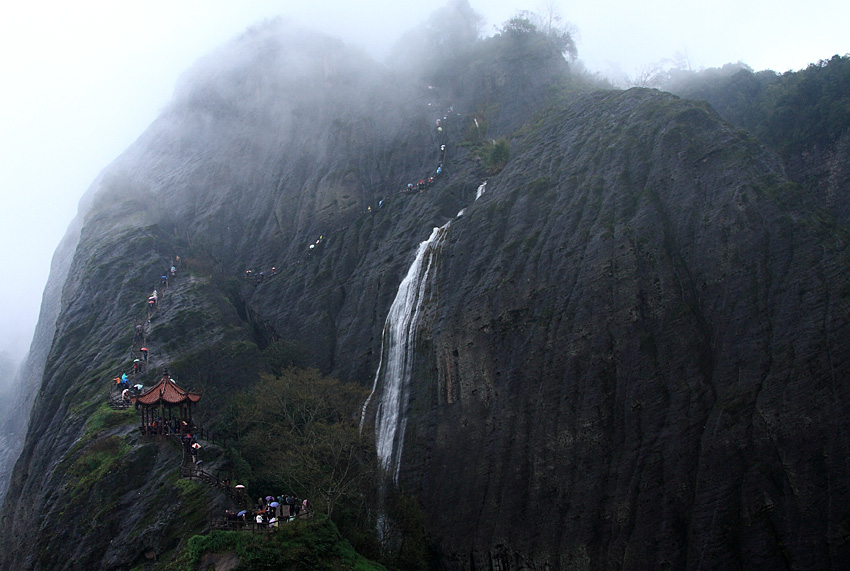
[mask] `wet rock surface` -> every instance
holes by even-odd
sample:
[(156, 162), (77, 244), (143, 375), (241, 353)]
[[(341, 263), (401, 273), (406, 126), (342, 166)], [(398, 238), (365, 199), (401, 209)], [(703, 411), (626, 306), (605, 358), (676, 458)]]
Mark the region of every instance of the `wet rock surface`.
[[(850, 319), (848, 229), (821, 217), (789, 186), (777, 157), (719, 119), (710, 107), (651, 90), (575, 93), (552, 100), (537, 89), (569, 74), (557, 53), (523, 66), (493, 63), (468, 67), (463, 80), (434, 90), (366, 60), (334, 40), (281, 31), (273, 25), (239, 39), (216, 74), (203, 62), (187, 77), (164, 115), (97, 181), (66, 278), (60, 273), (62, 295), (24, 450), (11, 479), (0, 536), (3, 568), (127, 569), (205, 529), (201, 520), (179, 528), (193, 505), (173, 484), (180, 454), (128, 434), (119, 437), (130, 448), (115, 461), (121, 477), (100, 481), (80, 494), (72, 519), (63, 507), (74, 501), (70, 470), (110, 374), (126, 360), (140, 306), (175, 253), (186, 262), (151, 321), (151, 363), (204, 390), (205, 422), (214, 423), (226, 398), (268, 370), (260, 351), (280, 339), (297, 343), (305, 363), (344, 380), (370, 385), (378, 365), (383, 320), (419, 242), (465, 207), (450, 228), (439, 260), (436, 303), (429, 307), (418, 342), (400, 482), (425, 508), (429, 532), (448, 569), (840, 568), (848, 555), (848, 396), (842, 380), (850, 368), (846, 336)], [(487, 173), (467, 139), (472, 117), (496, 102), (492, 133), (510, 134), (511, 160), (499, 174)], [(442, 141), (449, 141), (443, 176), (425, 192), (400, 192), (435, 167)], [(456, 113), (439, 135), (433, 125), (450, 105)], [(245, 280), (245, 269), (266, 271), (261, 284)], [(475, 202), (475, 190), (487, 178), (486, 193)]]
[(848, 325), (847, 231), (804, 211), (786, 207), (781, 166), (773, 156), (720, 121), (709, 108), (656, 93), (631, 91), (596, 95), (565, 110), (542, 129), (514, 143), (515, 159), (452, 229), (441, 266), (441, 297), (433, 319), (431, 342), (421, 351), (432, 371), (423, 374), (414, 403), (418, 447), (408, 449), (403, 478), (427, 504), (442, 506), (430, 513), (432, 529), (453, 530), (440, 535), (454, 568), (697, 568), (833, 566), (847, 555), (842, 532), (849, 512), (829, 508), (846, 500), (844, 456), (848, 452), (845, 389), (836, 374), (848, 365), (848, 350), (841, 340)]

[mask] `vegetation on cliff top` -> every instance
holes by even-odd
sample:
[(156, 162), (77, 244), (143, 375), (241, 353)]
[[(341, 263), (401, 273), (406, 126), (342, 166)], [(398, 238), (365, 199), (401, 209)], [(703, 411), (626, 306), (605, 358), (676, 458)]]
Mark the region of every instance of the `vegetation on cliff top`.
[(700, 72), (673, 72), (666, 87), (675, 93), (694, 99), (705, 99), (727, 120), (748, 130), (785, 157), (815, 147), (828, 148), (850, 127), (850, 55), (836, 56), (811, 64), (806, 69), (778, 74), (769, 70), (756, 73), (742, 64), (730, 64), (720, 69), (711, 69)]

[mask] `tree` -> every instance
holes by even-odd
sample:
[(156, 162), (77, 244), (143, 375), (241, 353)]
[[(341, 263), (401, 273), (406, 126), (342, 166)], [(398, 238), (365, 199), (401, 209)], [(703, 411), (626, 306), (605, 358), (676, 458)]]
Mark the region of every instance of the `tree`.
[(571, 61), (575, 61), (577, 57), (577, 48), (573, 36), (575, 32), (575, 26), (563, 20), (558, 11), (557, 6), (553, 0), (549, 0), (542, 8), (541, 13), (525, 10), (519, 11), (514, 17), (505, 22), (500, 30), (501, 34), (516, 38), (532, 36), (538, 34), (549, 42), (566, 58)]
[(533, 13), (533, 17), (532, 21), (542, 33), (554, 41), (556, 45), (564, 56), (572, 62), (577, 58), (577, 47), (573, 37), (578, 34), (575, 25), (563, 19), (560, 12), (559, 6), (555, 0), (545, 0), (537, 13)]
[(303, 348), (296, 341), (286, 340), (279, 340), (267, 346), (262, 352), (273, 374), (279, 377), (283, 371), (290, 367), (299, 366), (302, 360), (300, 357), (304, 352)]
[[(850, 55), (837, 56), (809, 65), (806, 69), (778, 74), (769, 70), (754, 73), (752, 69), (741, 62), (725, 65), (719, 69), (709, 69), (691, 73), (679, 72), (672, 74), (666, 87), (675, 93), (685, 97), (706, 100), (728, 121), (750, 132), (776, 151), (786, 160), (792, 157), (811, 157), (816, 161), (819, 153), (829, 151), (850, 128)], [(806, 173), (800, 172), (799, 177), (806, 177)]]
[(645, 88), (658, 87), (668, 79), (668, 71), (665, 66), (669, 60), (661, 60), (657, 62), (645, 65), (638, 69), (634, 77), (629, 79), (628, 84), (633, 87), (640, 87)]
[(265, 377), (253, 390), (236, 400), (237, 449), (250, 465), (254, 479), (251, 483), (252, 492), (268, 493), (294, 492), (306, 495), (317, 507), (333, 517), (335, 507), (341, 499), (358, 495), (358, 485), (373, 479), (376, 463), (372, 446), (361, 440), (359, 430), (359, 404), (366, 398), (362, 388), (321, 376), (317, 371), (289, 368), (278, 377)]
[(437, 10), (423, 23), (403, 35), (394, 48), (391, 59), (396, 65), (406, 69), (421, 70), (430, 80), (434, 74), (454, 73), (448, 69), (462, 63), (469, 55), (480, 36), (484, 18), (473, 10), (467, 0), (453, 0)]
[(510, 158), (510, 144), (508, 140), (503, 137), (496, 141), (488, 148), (484, 158), (485, 167), (489, 174), (495, 174), (502, 170), (506, 165)]
[(500, 31), (504, 35), (516, 37), (520, 37), (524, 35), (529, 35), (537, 32), (537, 27), (532, 23), (530, 15), (531, 13), (527, 11), (521, 11), (521, 12), (504, 23)]
[(473, 10), (467, 0), (453, 0), (431, 15), (425, 27), (427, 40), (431, 48), (439, 58), (453, 57), (466, 51), (473, 46), (480, 36), (482, 26), (484, 21), (482, 16)]

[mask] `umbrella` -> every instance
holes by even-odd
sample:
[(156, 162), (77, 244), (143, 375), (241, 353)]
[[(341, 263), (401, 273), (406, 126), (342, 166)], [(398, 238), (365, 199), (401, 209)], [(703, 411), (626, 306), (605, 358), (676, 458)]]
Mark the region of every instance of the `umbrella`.
[(239, 484), (235, 486), (234, 485), (235, 489), (243, 489), (246, 487), (243, 485)]
[(245, 515), (247, 510), (243, 510), (237, 513), (237, 517), (241, 517), (241, 516)]
[(280, 505), (279, 502), (274, 501), (269, 504), (272, 507), (278, 507)]
[(273, 500), (273, 497), (271, 496), (266, 496), (265, 499), (267, 501), (269, 501)]

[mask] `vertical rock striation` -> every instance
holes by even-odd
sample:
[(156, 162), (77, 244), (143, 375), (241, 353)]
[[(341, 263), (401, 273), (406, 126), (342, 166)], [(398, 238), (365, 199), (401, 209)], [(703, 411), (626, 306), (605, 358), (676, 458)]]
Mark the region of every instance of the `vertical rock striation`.
[[(376, 415), (382, 456), (404, 490), (418, 497), (443, 564), (450, 569), (841, 568), (850, 557), (848, 398), (850, 293), (847, 229), (810, 208), (804, 187), (789, 183), (776, 156), (724, 122), (707, 106), (651, 90), (593, 91), (576, 87), (559, 53), (519, 51), (498, 37), (440, 73), (438, 85), (382, 67), (334, 40), (272, 23), (249, 32), (187, 74), (171, 106), (125, 154), (105, 170), (55, 266), (39, 330), (45, 339), (30, 353), (34, 403), (25, 445), (13, 472), (0, 526), (0, 567), (11, 569), (126, 569), (179, 549), (186, 537), (205, 530), (197, 501), (179, 491), (169, 446), (144, 441), (125, 425), (94, 427), (109, 377), (126, 362), (140, 305), (173, 255), (186, 259), (186, 274), (169, 286), (151, 336), (152, 367), (167, 367), (190, 388), (204, 390), (205, 421), (215, 422), (229, 395), (254, 383), (268, 369), (261, 350), (282, 339), (303, 347), (303, 361), (341, 379), (377, 387), (364, 424)], [(473, 118), (510, 140), (510, 162), (499, 172), (486, 171), (487, 137), (470, 127)], [(441, 178), (424, 193), (399, 192), (433, 168), (442, 155), (434, 121), (443, 117), (448, 148)], [(102, 450), (115, 451), (96, 482), (80, 478), (85, 459)], [(259, 285), (244, 281), (244, 271), (275, 266), (280, 272)], [(417, 254), (415, 246), (429, 230), (455, 218), (459, 216)], [(388, 379), (404, 380), (391, 399)], [(382, 347), (396, 324), (399, 338)], [(487, 192), (474, 199), (486, 174)], [(392, 360), (404, 374), (386, 373)], [(391, 358), (391, 344), (407, 352)]]
[(848, 417), (845, 382), (850, 353), (843, 339), (850, 323), (847, 230), (820, 217), (785, 179), (780, 162), (753, 140), (722, 123), (709, 108), (653, 91), (596, 94), (555, 114), (512, 145), (512, 162), (455, 226), (444, 250), (437, 321), (432, 328), (433, 374), (413, 390), (417, 411), (407, 420), (411, 442), (403, 459), (401, 481), (430, 507), (429, 521), (454, 569), (624, 568), (840, 567), (849, 555), (842, 531), (848, 523), (847, 488)]

